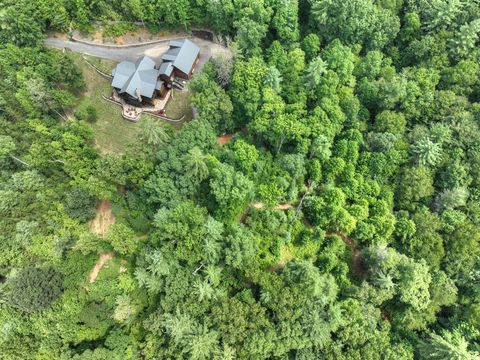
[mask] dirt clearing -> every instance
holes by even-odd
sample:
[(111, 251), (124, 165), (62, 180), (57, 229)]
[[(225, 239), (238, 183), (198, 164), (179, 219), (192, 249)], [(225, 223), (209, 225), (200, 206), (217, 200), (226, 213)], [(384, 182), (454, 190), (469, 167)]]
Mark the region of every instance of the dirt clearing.
[(101, 254), (99, 259), (92, 270), (89, 276), (89, 284), (94, 283), (100, 271), (103, 267), (113, 256), (113, 254), (109, 252), (110, 253), (105, 253)]
[(217, 137), (217, 141), (219, 145), (223, 145), (227, 143), (233, 138), (234, 134), (225, 134)]
[(90, 230), (95, 234), (103, 237), (107, 233), (110, 226), (115, 223), (115, 217), (112, 211), (111, 204), (104, 198), (97, 207), (96, 214), (95, 218), (91, 221), (90, 226)]
[[(273, 207), (276, 209), (281, 210), (285, 210), (293, 208), (293, 206), (294, 205), (286, 203), (288, 204), (279, 204)], [(252, 206), (257, 209), (260, 209), (264, 207), (265, 205), (264, 203), (258, 202), (254, 202), (256, 203), (252, 203)]]

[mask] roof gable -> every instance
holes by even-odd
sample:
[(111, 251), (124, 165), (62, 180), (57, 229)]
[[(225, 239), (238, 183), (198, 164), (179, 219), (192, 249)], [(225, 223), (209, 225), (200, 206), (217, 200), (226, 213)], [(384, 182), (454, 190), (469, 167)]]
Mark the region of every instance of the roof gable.
[(134, 63), (126, 61), (119, 63), (112, 73), (113, 77), (112, 86), (118, 89), (120, 93), (127, 93), (131, 96), (136, 99), (138, 98), (137, 93), (140, 92), (141, 96), (152, 98), (156, 85), (157, 85), (158, 71), (155, 67), (155, 62), (147, 56), (143, 56)]
[(172, 50), (179, 50), (175, 60), (173, 62), (173, 66), (181, 71), (186, 74), (188, 74), (192, 68), (200, 51), (199, 47), (191, 41), (187, 39), (184, 39), (180, 48), (175, 48)]

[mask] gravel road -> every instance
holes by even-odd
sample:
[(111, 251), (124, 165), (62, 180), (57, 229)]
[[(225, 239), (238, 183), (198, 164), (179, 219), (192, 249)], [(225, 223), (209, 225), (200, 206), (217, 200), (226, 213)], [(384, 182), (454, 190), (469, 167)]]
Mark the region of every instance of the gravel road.
[[(105, 46), (101, 44), (89, 44), (68, 40), (64, 40), (56, 38), (48, 38), (43, 42), (47, 47), (63, 48), (67, 48), (72, 51), (110, 60), (119, 61), (125, 60), (134, 61), (143, 55), (150, 56), (158, 65), (161, 61), (161, 55), (167, 51), (169, 40), (162, 41), (152, 44), (138, 45), (132, 46), (124, 45), (116, 47), (112, 46)], [(213, 56), (224, 54), (227, 56), (231, 56), (230, 50), (218, 44), (202, 39), (194, 37), (189, 38), (200, 47), (200, 61), (195, 70), (201, 71), (205, 63)]]

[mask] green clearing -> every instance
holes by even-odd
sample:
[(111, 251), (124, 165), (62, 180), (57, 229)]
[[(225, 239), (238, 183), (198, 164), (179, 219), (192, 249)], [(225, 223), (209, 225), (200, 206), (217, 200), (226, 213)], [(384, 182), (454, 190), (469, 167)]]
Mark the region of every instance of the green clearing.
[[(92, 125), (94, 132), (96, 144), (100, 147), (102, 153), (115, 152), (120, 153), (124, 151), (128, 143), (135, 137), (138, 128), (135, 123), (129, 122), (122, 118), (121, 113), (121, 108), (102, 99), (102, 94), (107, 96), (111, 94), (111, 89), (109, 81), (101, 77), (94, 69), (81, 59), (81, 54), (72, 54), (76, 63), (82, 71), (86, 86), (85, 91), (74, 110), (85, 111), (88, 106), (92, 106), (96, 109), (98, 118)], [(114, 67), (116, 63), (112, 61), (91, 57), (86, 58), (103, 71), (108, 72)]]
[(185, 115), (185, 117), (182, 122), (172, 124), (175, 128), (179, 128), (182, 124), (193, 119), (193, 112), (189, 101), (190, 91), (180, 91), (174, 88), (172, 94), (172, 96), (169, 100), (165, 109), (166, 115), (167, 116), (174, 119), (177, 119)]
[[(82, 71), (86, 86), (85, 91), (73, 111), (81, 111), (85, 112), (88, 106), (93, 106), (97, 112), (97, 120), (91, 124), (94, 132), (96, 143), (103, 153), (113, 152), (118, 153), (122, 153), (125, 149), (128, 143), (136, 136), (138, 129), (137, 125), (122, 118), (121, 113), (121, 108), (102, 99), (102, 94), (107, 96), (111, 94), (111, 89), (109, 81), (100, 76), (97, 72), (82, 59), (80, 54), (72, 53), (75, 62)], [(189, 91), (180, 91), (174, 88), (173, 97), (169, 101), (166, 107), (166, 112), (167, 116), (175, 119), (182, 117), (185, 113), (185, 119), (179, 123), (171, 123), (178, 130), (184, 122), (189, 121), (193, 118), (192, 108), (188, 100), (190, 93)], [(106, 73), (110, 73), (111, 69), (115, 67), (116, 62), (89, 56), (84, 56), (93, 64)]]

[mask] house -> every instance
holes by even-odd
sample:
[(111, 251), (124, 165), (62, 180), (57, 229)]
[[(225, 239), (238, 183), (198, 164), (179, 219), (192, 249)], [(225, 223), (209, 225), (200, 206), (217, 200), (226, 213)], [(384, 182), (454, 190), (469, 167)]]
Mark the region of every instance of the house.
[(154, 61), (147, 56), (143, 56), (135, 62), (124, 61), (120, 62), (112, 72), (113, 79), (111, 85), (128, 101), (136, 105), (143, 103), (152, 103), (157, 96), (162, 97), (168, 92), (169, 86), (159, 78), (159, 72)]
[(169, 50), (161, 56), (162, 62), (157, 68), (155, 61), (144, 55), (135, 62), (121, 61), (112, 72), (112, 87), (128, 102), (135, 105), (148, 104), (152, 104), (154, 99), (158, 97), (164, 98), (173, 84), (179, 85), (175, 78), (190, 79), (199, 60), (200, 52), (200, 48), (191, 41), (187, 39), (170, 41), (169, 46)]
[(187, 39), (181, 40), (172, 40), (169, 44), (169, 49), (161, 58), (163, 61), (160, 67), (160, 75), (161, 79), (169, 83), (171, 83), (176, 77), (188, 80), (190, 79), (199, 60), (200, 54), (200, 48), (193, 42)]

